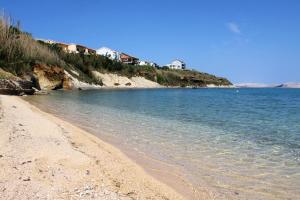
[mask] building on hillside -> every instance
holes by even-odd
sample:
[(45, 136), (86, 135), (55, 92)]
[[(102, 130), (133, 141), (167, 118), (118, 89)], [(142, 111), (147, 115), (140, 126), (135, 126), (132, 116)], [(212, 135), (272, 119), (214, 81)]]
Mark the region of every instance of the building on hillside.
[(63, 51), (68, 52), (69, 52), (68, 48), (69, 44), (64, 43), (60, 42), (57, 42), (53, 40), (43, 39), (36, 39), (36, 41), (38, 41), (48, 44), (52, 45), (56, 45), (62, 49)]
[(63, 50), (63, 51), (68, 52), (68, 47), (69, 45), (64, 43), (56, 42), (58, 43), (54, 43), (59, 47)]
[(120, 56), (120, 61), (125, 64), (129, 64), (133, 65), (138, 64), (139, 59), (124, 53), (121, 53)]
[(69, 46), (68, 44), (67, 51), (67, 52), (72, 53), (80, 53), (88, 55), (95, 54), (96, 54), (96, 51), (95, 50), (81, 45), (71, 44)]
[(90, 48), (86, 48), (85, 52), (87, 53), (85, 54), (94, 55), (96, 54), (96, 50)]
[(139, 60), (138, 65), (143, 66), (149, 66), (157, 68), (159, 66), (157, 64), (153, 62), (144, 61), (140, 61)]
[(39, 41), (49, 44), (55, 44), (58, 42), (53, 41), (55, 40), (43, 39), (36, 39), (34, 40)]
[(139, 60), (138, 65), (142, 66), (146, 66), (150, 65), (150, 62), (146, 61), (140, 61)]
[(86, 47), (82, 45), (72, 44), (68, 44), (60, 42), (57, 42), (52, 40), (40, 39), (36, 39), (36, 41), (40, 41), (49, 44), (55, 44), (60, 47), (62, 48), (62, 50), (68, 53), (82, 53), (87, 55), (96, 54), (96, 50)]
[(100, 49), (96, 50), (96, 54), (101, 55), (107, 57), (112, 60), (120, 61), (120, 53), (116, 51), (106, 47), (101, 47), (103, 48), (98, 48)]
[(76, 44), (69, 44), (67, 50), (68, 53), (79, 53), (79, 50), (78, 52)]
[(182, 70), (186, 68), (186, 64), (182, 61), (177, 59), (173, 61), (172, 60), (171, 64), (165, 65), (170, 69), (178, 69)]

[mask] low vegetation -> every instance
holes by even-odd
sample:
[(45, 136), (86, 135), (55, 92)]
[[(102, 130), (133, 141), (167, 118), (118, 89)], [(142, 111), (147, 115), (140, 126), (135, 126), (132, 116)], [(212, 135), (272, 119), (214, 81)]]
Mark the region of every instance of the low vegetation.
[(57, 54), (46, 47), (37, 43), (32, 37), (29, 33), (23, 32), (20, 31), (20, 23), (13, 24), (11, 19), (2, 15), (0, 18), (0, 67), (16, 75), (21, 75), (27, 72), (32, 70), (32, 66), (36, 63), (39, 62), (51, 65), (55, 65), (62, 66), (64, 65), (63, 61), (59, 58)]
[[(75, 77), (82, 81), (92, 83), (101, 84), (101, 80), (94, 78), (93, 73), (94, 70), (104, 73), (115, 73), (126, 77), (140, 76), (167, 86), (180, 86), (184, 87), (189, 86), (205, 86), (206, 84), (225, 85), (230, 85), (230, 82), (224, 78), (219, 78), (212, 75), (190, 70), (172, 70), (165, 68), (159, 68), (159, 69), (149, 66), (137, 66), (124, 64), (116, 61), (111, 60), (106, 57), (98, 55), (89, 55), (70, 53), (66, 53), (57, 44), (50, 44), (34, 40), (30, 34), (26, 32), (22, 32), (20, 28), (20, 23), (14, 23), (7, 17), (2, 16), (0, 19), (0, 68), (10, 73), (15, 76), (24, 77), (31, 74), (35, 65), (40, 64), (63, 68)], [(0, 78), (4, 76), (4, 72)]]
[(157, 70), (157, 82), (163, 85), (174, 86), (182, 86), (180, 87), (195, 86), (202, 87), (208, 85), (208, 84), (221, 85), (231, 85), (231, 84), (227, 79), (223, 78), (217, 77), (213, 75), (192, 70), (178, 70), (160, 69), (162, 70)]

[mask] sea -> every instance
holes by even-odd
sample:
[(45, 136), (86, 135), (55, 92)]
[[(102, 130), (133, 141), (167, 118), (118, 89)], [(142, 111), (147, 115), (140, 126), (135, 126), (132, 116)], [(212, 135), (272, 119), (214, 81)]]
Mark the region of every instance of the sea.
[(205, 193), (215, 199), (300, 199), (300, 89), (268, 88), (253, 89), (249, 88), (233, 88), (219, 89), (215, 88), (191, 89), (113, 89), (73, 91), (55, 91), (48, 95), (28, 96), (23, 98), (41, 109), (66, 120), (84, 129), (117, 147), (156, 177), (180, 190), (189, 186), (195, 194), (185, 194), (191, 199), (200, 199), (201, 193)]

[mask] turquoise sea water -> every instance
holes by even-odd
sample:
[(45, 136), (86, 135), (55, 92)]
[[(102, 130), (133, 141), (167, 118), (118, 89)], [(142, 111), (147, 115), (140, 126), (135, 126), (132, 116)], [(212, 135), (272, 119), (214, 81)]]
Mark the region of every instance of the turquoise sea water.
[(98, 90), (65, 92), (59, 91), (46, 96), (31, 96), (25, 98), (38, 107), (62, 117), (92, 132), (101, 138), (109, 138), (116, 141), (119, 146), (126, 146), (160, 161), (171, 164), (181, 169), (184, 177), (200, 190), (204, 188), (212, 192), (215, 199), (300, 199), (300, 89), (156, 89), (152, 90)]

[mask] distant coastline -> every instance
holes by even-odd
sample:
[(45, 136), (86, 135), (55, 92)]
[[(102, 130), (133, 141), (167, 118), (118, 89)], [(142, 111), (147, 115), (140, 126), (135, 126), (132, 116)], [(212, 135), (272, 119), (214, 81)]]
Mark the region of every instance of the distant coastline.
[(296, 83), (290, 82), (292, 83), (275, 84), (271, 84), (255, 83), (242, 83), (234, 84), (235, 87), (240, 88), (300, 88), (300, 83)]

